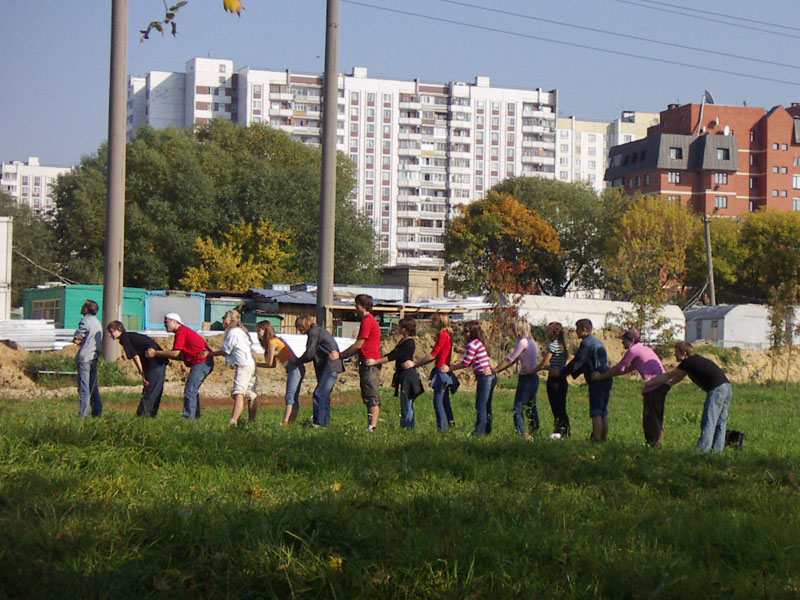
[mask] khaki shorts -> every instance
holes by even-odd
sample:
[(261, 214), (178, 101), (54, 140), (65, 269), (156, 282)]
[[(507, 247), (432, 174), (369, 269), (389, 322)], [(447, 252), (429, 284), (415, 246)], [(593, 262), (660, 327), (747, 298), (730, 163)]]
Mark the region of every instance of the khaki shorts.
[(256, 364), (249, 365), (237, 365), (235, 371), (233, 387), (231, 394), (233, 396), (240, 394), (252, 400), (258, 396), (257, 389)]
[(364, 403), (367, 407), (380, 406), (381, 404), (380, 398), (381, 370), (380, 366), (370, 366), (360, 363), (359, 367), (360, 387), (362, 399)]

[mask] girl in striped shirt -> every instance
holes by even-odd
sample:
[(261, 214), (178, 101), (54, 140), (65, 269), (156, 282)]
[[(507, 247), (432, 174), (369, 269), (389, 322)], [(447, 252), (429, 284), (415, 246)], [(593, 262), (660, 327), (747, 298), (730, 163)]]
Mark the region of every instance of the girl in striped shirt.
[(482, 329), (478, 320), (465, 323), (464, 332), (467, 343), (466, 352), (464, 357), (459, 365), (452, 367), (452, 370), (471, 367), (476, 377), (476, 423), (473, 435), (478, 436), (491, 434), (492, 418), (492, 401), (493, 393), (498, 377), (493, 373), (488, 352), (484, 343)]

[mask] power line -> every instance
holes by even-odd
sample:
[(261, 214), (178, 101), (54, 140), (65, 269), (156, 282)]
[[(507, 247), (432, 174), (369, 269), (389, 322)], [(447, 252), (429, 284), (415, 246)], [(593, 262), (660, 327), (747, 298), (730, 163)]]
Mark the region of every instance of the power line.
[(485, 7), (467, 2), (456, 0), (438, 0), (441, 2), (511, 16), (567, 27), (585, 31), (604, 34), (631, 40), (640, 41), (688, 50), (765, 64), (800, 70), (800, 65), (784, 63), (724, 52), (696, 47), (627, 34), (568, 23), (531, 15), (498, 9)]
[(639, 7), (678, 15), (690, 18), (718, 23), (734, 27), (785, 37), (800, 39), (800, 36), (775, 31), (731, 22), (720, 19), (717, 19), (705, 16), (693, 15), (674, 10), (652, 6), (631, 0), (615, 0), (618, 2)]
[(698, 65), (615, 50), (538, 36), (470, 23), (407, 11), (374, 5), (354, 0), (341, 0), (345, 3), (383, 11), (426, 19), (439, 22), (507, 35), (589, 50), (602, 52), (615, 55), (695, 69), (729, 75), (794, 86), (800, 85), (798, 81), (791, 81)]
[[(763, 25), (800, 32), (800, 28), (788, 26), (782, 24), (763, 21), (738, 16), (728, 15), (724, 15), (726, 18)], [(718, 13), (710, 11), (672, 4), (665, 2), (660, 2), (656, 0), (639, 0), (642, 2), (670, 7), (698, 13), (718, 16)]]

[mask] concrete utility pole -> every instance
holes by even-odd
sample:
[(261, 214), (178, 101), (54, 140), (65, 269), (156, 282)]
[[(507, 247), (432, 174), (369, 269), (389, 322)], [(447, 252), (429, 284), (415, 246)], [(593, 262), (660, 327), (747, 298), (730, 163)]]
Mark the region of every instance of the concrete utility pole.
[(317, 322), (321, 327), (331, 327), (328, 308), (333, 302), (335, 217), (336, 169), (336, 134), (338, 114), (338, 53), (340, 10), (340, 0), (327, 0), (325, 64), (323, 91), (322, 156), (318, 262), (317, 313)]
[(711, 218), (706, 213), (703, 217), (704, 228), (705, 232), (705, 239), (707, 263), (707, 276), (710, 294), (710, 301), (712, 306), (716, 306), (715, 287), (713, 271), (712, 255), (710, 229)]
[[(122, 320), (123, 288), (124, 212), (126, 147), (127, 55), (128, 0), (112, 0), (109, 106), (108, 145), (109, 158), (107, 191), (103, 313), (103, 328), (112, 320)], [(120, 355), (120, 345), (108, 336), (104, 336), (102, 356), (107, 360), (114, 360)]]

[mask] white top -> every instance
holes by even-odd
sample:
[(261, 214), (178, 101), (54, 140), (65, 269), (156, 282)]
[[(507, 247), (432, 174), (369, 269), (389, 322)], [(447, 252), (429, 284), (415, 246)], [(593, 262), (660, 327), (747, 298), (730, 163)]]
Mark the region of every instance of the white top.
[(251, 340), (249, 334), (244, 331), (241, 327), (232, 327), (227, 331), (221, 346), (221, 350), (224, 354), (226, 358), (226, 364), (243, 365), (251, 365), (255, 363), (251, 347)]

